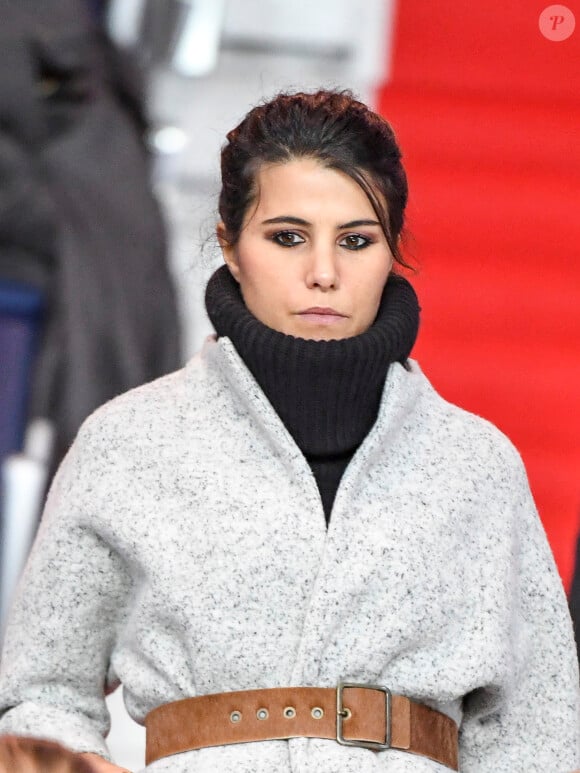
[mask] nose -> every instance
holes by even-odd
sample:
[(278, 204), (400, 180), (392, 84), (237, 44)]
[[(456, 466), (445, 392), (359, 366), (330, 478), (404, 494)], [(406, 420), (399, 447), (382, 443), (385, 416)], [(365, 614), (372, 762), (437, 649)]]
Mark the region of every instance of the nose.
[(319, 288), (324, 291), (332, 289), (338, 289), (339, 283), (339, 275), (337, 262), (333, 247), (320, 245), (313, 248), (308, 258), (308, 263), (306, 271), (306, 283), (309, 289)]

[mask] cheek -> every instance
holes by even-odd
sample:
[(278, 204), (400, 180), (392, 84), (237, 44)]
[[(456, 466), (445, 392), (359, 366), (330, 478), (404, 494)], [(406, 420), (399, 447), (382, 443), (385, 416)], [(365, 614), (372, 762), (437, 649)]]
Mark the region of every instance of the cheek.
[(280, 260), (274, 260), (272, 255), (255, 254), (250, 257), (242, 255), (239, 263), (240, 271), (239, 278), (240, 288), (246, 305), (253, 315), (263, 323), (277, 330), (283, 331), (283, 326), (280, 321), (284, 319), (290, 304), (288, 299), (289, 291), (293, 284), (291, 278), (288, 274), (288, 268)]
[(284, 261), (276, 260), (270, 255), (264, 255), (240, 261), (240, 282), (242, 289), (249, 293), (262, 296), (264, 300), (286, 295), (292, 284), (291, 266)]
[(390, 263), (381, 262), (375, 265), (368, 267), (363, 275), (353, 276), (353, 285), (354, 291), (361, 306), (368, 306), (377, 305), (380, 301), (384, 288), (390, 272)]
[(383, 291), (389, 272), (384, 267), (380, 270), (374, 271), (370, 274), (366, 275), (364, 280), (358, 284), (353, 294), (354, 307), (358, 310), (358, 332), (362, 332), (367, 329), (374, 321), (378, 312)]

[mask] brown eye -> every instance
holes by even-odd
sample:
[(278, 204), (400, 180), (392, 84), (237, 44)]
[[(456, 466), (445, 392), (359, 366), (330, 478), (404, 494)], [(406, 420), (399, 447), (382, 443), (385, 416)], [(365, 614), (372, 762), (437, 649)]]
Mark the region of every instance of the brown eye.
[(371, 240), (359, 234), (347, 234), (338, 244), (350, 250), (358, 250), (366, 247), (371, 244)]
[(305, 241), (299, 234), (289, 231), (282, 231), (278, 232), (272, 237), (275, 242), (281, 246), (288, 247), (292, 247)]

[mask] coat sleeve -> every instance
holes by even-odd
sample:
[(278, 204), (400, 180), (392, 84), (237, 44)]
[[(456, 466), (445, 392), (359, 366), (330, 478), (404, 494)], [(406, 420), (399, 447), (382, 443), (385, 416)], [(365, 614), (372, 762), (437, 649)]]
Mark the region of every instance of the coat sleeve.
[(75, 751), (94, 752), (109, 758), (104, 738), (109, 729), (110, 719), (104, 698), (110, 656), (119, 623), (129, 592), (129, 578), (124, 563), (94, 526), (91, 509), (95, 507), (94, 492), (103, 485), (95, 475), (94, 461), (103, 443), (91, 441), (91, 430), (85, 425), (61, 466), (52, 485), (36, 539), (14, 601), (7, 625), (0, 674), (0, 733), (11, 733), (57, 740)]
[(460, 732), (460, 769), (462, 773), (547, 773), (570, 773), (580, 767), (580, 698), (578, 666), (570, 616), (560, 578), (531, 494), (523, 465), (518, 455), (513, 488), (515, 504), (514, 546), (512, 554), (513, 598), (498, 601), (512, 606), (510, 613), (514, 622), (510, 637), (512, 650), (505, 655), (513, 663), (513, 676), (490, 711), (486, 707), (486, 701), (470, 695), (464, 702), (464, 716)]

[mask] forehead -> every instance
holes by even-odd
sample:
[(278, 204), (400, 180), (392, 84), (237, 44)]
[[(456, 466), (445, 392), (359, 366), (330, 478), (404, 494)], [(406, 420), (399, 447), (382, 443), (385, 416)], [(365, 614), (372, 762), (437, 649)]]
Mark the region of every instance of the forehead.
[(376, 217), (372, 205), (362, 188), (351, 178), (343, 172), (326, 167), (314, 159), (297, 159), (285, 163), (267, 164), (260, 167), (256, 175), (256, 198), (254, 206), (249, 214), (251, 220), (261, 222), (262, 220), (283, 215), (291, 215), (311, 221), (326, 220), (345, 222), (349, 220)]

